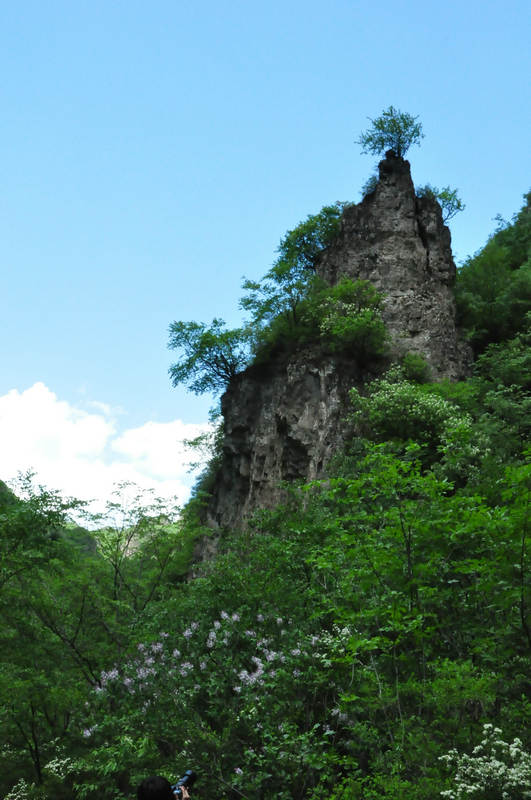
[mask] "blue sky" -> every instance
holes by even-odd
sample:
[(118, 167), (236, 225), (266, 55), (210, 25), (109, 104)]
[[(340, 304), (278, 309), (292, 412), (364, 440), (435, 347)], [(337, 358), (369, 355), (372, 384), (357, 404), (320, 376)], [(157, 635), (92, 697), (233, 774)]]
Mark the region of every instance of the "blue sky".
[[(467, 209), (451, 223), (454, 251), (458, 262), (479, 248), (493, 230), (496, 213), (510, 219), (530, 187), (529, 9), (524, 0), (501, 2), (332, 1), (205, 2), (110, 0), (5, 3), (0, 13), (1, 180), (0, 237), (3, 297), (0, 402), (0, 477), (10, 479), (17, 469), (33, 466), (58, 488), (105, 492), (96, 476), (124, 474), (168, 487), (179, 483), (178, 496), (184, 497), (187, 484), (177, 437), (205, 422), (211, 401), (171, 387), (166, 373), (172, 357), (166, 348), (168, 324), (175, 319), (208, 321), (216, 315), (236, 324), (242, 276), (258, 278), (271, 266), (280, 237), (307, 215), (336, 200), (355, 200), (374, 163), (354, 142), (369, 121), (391, 104), (420, 117), (427, 138), (409, 153), (415, 183), (457, 186)], [(100, 432), (99, 447), (81, 449), (76, 461), (67, 461), (64, 448), (92, 423)], [(84, 467), (76, 484), (70, 481), (80, 457)], [(16, 445), (19, 430), (26, 446)]]

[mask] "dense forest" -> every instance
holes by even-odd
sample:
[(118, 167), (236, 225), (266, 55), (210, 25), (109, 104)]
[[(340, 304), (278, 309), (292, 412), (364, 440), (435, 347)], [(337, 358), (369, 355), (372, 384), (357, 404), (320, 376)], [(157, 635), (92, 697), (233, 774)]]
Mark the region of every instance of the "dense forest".
[[(149, 773), (175, 778), (191, 767), (199, 775), (192, 797), (222, 800), (341, 798), (431, 800), (438, 797), (517, 800), (531, 797), (531, 651), (529, 430), (531, 423), (531, 194), (511, 222), (502, 221), (484, 247), (458, 270), (456, 293), (459, 322), (474, 351), (473, 373), (467, 381), (433, 383), (420, 356), (383, 366), (377, 378), (351, 393), (351, 438), (329, 467), (326, 480), (290, 486), (283, 507), (256, 513), (245, 531), (224, 531), (214, 559), (197, 561), (196, 542), (211, 533), (200, 522), (211, 468), (203, 475), (188, 506), (181, 512), (147, 496), (125, 501), (120, 489), (103, 517), (84, 521), (82, 504), (39, 486), (30, 474), (11, 490), (0, 484), (0, 695), (0, 795), (7, 800), (90, 800), (132, 797), (139, 781)], [(238, 330), (237, 345), (261, 360), (289, 336), (294, 345), (317, 329), (329, 349), (339, 340), (358, 346), (362, 360), (382, 355), (386, 334), (377, 315), (379, 299), (367, 286), (313, 287), (311, 295), (300, 295), (302, 277), (285, 271), (289, 250), (310, 240), (288, 235), (266, 283), (245, 286), (256, 328)], [(309, 245), (323, 247), (342, 210), (332, 206), (314, 221), (324, 224)], [(205, 335), (205, 328), (173, 328), (173, 336)], [(235, 347), (228, 334), (217, 328), (213, 343)], [(356, 324), (340, 310), (357, 303)], [(183, 371), (196, 381), (198, 375), (195, 359)], [(311, 316), (316, 306), (328, 312), (324, 323)], [(225, 361), (227, 380), (239, 365)]]

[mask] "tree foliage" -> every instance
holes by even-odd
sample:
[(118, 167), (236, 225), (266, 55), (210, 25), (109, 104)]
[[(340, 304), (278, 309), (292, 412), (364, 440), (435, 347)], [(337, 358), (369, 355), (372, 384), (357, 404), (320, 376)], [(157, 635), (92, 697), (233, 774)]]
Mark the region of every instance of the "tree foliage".
[[(414, 354), (353, 394), (352, 426), (324, 479), (288, 489), (285, 504), (256, 514), (246, 530), (219, 534), (215, 559), (193, 562), (196, 539), (206, 534), (192, 514), (180, 516), (161, 502), (120, 490), (102, 518), (91, 518), (88, 529), (71, 520), (81, 504), (39, 487), (27, 476), (13, 493), (0, 483), (0, 795), (9, 800), (112, 800), (133, 795), (137, 782), (150, 773), (173, 777), (192, 766), (200, 774), (200, 794), (225, 800), (317, 800), (432, 800), (436, 797), (507, 797), (523, 800), (529, 792), (531, 709), (528, 680), (531, 668), (530, 515), (531, 362), (524, 296), (515, 290), (528, 253), (527, 211), (499, 229), (493, 239), (511, 288), (493, 291), (494, 307), (507, 324), (492, 338), (485, 336), (472, 378), (458, 383), (430, 383), (426, 364)], [(367, 282), (344, 279), (332, 288), (312, 281), (298, 303), (296, 325), (288, 310), (261, 322), (262, 337), (282, 320), (299, 343), (311, 338), (330, 353), (358, 359), (364, 348), (386, 349), (379, 315), (382, 298)], [(202, 391), (206, 371), (210, 388), (221, 388), (242, 366), (230, 359), (243, 338), (226, 339), (222, 321), (211, 326), (176, 323), (176, 345), (184, 350), (179, 375)], [(479, 278), (486, 262), (477, 260), (466, 275), (468, 292)], [(314, 274), (303, 249), (293, 257), (302, 274)], [(516, 320), (508, 320), (518, 301)]]
[(427, 184), (424, 186), (415, 188), (418, 197), (430, 197), (436, 199), (441, 207), (443, 219), (445, 223), (451, 219), (458, 213), (464, 210), (466, 206), (459, 197), (456, 189), (452, 189), (448, 186), (444, 187), (440, 190), (436, 187)]
[(482, 250), (465, 262), (458, 272), (456, 295), (459, 318), (476, 353), (480, 353), (491, 343), (501, 342), (524, 330), (527, 324), (526, 317), (531, 308), (531, 193), (526, 196), (526, 203), (510, 223), (500, 222), (498, 229)]
[(360, 191), (362, 198), (364, 198), (374, 192), (378, 184), (379, 180), (378, 174), (372, 173), (363, 185)]
[(299, 310), (302, 302), (308, 297), (316, 283), (315, 278), (316, 261), (322, 250), (332, 243), (338, 234), (342, 212), (345, 204), (338, 203), (323, 207), (317, 214), (311, 215), (282, 238), (278, 250), (279, 255), (272, 267), (259, 282), (245, 279), (242, 287), (247, 294), (241, 299), (241, 308), (251, 313), (252, 325), (259, 329), (263, 326), (269, 324), (275, 319), (281, 317), (292, 327), (296, 326), (300, 320)]
[(386, 375), (370, 384), (367, 394), (363, 395), (356, 389), (351, 389), (351, 398), (355, 412), (353, 417), (360, 431), (366, 436), (380, 442), (397, 442), (405, 444), (412, 440), (417, 443), (424, 457), (432, 461), (437, 458), (443, 444), (457, 431), (464, 437), (469, 431), (472, 421), (469, 415), (450, 401), (428, 390), (423, 386), (403, 379), (400, 370), (393, 369)]
[(316, 262), (321, 252), (334, 241), (338, 234), (344, 203), (325, 207), (316, 215), (311, 216), (284, 237), (279, 248), (279, 257), (271, 269), (260, 282), (245, 281), (243, 288), (249, 293), (241, 301), (242, 307), (253, 314), (249, 325), (255, 332), (254, 351), (259, 359), (269, 358), (271, 350), (281, 348), (288, 350), (310, 343), (318, 343), (331, 353), (348, 352), (361, 364), (372, 358), (376, 361), (386, 353), (387, 333), (380, 314), (382, 297), (368, 281), (343, 279), (335, 286), (328, 286), (315, 275)]
[(16, 565), (0, 594), (0, 641), (2, 652), (0, 667), (0, 726), (3, 734), (0, 752), (0, 794), (5, 797), (9, 788), (21, 782), (38, 785), (32, 796), (65, 800), (77, 795), (59, 765), (64, 754), (66, 765), (78, 752), (83, 735), (78, 724), (79, 713), (90, 693), (100, 689), (102, 669), (128, 646), (132, 632), (146, 616), (151, 603), (160, 600), (161, 589), (189, 563), (190, 551), (187, 539), (175, 527), (173, 511), (157, 502), (135, 500), (130, 510), (123, 502), (112, 504), (100, 529), (90, 532), (69, 521), (69, 514), (80, 514), (80, 503), (63, 499), (56, 493), (36, 486), (26, 477), (19, 489), (25, 495), (3, 507), (0, 519), (0, 539), (7, 544), (12, 536), (23, 545), (12, 551), (9, 563)]
[(175, 321), (170, 326), (169, 348), (182, 352), (181, 360), (176, 362), (169, 368), (172, 384), (186, 383), (195, 394), (224, 390), (232, 378), (247, 365), (249, 356), (249, 333), (245, 328), (227, 329), (223, 320), (215, 318), (209, 326), (203, 323)]
[(317, 300), (318, 317), (321, 339), (326, 347), (333, 353), (340, 352), (352, 354), (361, 366), (371, 362), (376, 363), (385, 355), (388, 342), (388, 333), (381, 317), (382, 297), (368, 281), (344, 278), (335, 285), (322, 291)]
[(391, 105), (388, 109), (384, 110), (381, 115), (375, 119), (369, 118), (372, 125), (367, 131), (361, 133), (360, 138), (355, 142), (361, 145), (362, 153), (368, 153), (374, 155), (381, 155), (390, 149), (400, 158), (404, 157), (411, 146), (418, 144), (424, 136), (421, 123), (417, 122), (418, 118), (396, 109)]
[(246, 295), (241, 299), (241, 307), (250, 314), (250, 320), (242, 328), (226, 329), (223, 320), (215, 318), (210, 325), (204, 323), (176, 321), (170, 325), (169, 349), (180, 352), (181, 358), (170, 367), (169, 372), (174, 386), (184, 382), (196, 394), (223, 391), (234, 377), (248, 365), (256, 353), (263, 352), (280, 341), (298, 341), (307, 337), (307, 322), (300, 313), (303, 304), (316, 288), (321, 286), (315, 275), (315, 265), (320, 252), (334, 240), (338, 232), (344, 203), (322, 207), (318, 214), (310, 216), (283, 237), (278, 249), (279, 256), (272, 267), (260, 281), (245, 280), (243, 286)]

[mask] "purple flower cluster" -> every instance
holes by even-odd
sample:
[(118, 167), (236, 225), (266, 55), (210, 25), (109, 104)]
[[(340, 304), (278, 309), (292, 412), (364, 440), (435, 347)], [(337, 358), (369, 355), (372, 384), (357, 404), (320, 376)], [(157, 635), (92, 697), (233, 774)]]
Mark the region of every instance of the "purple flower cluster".
[(102, 671), (100, 675), (100, 683), (102, 687), (106, 686), (108, 682), (117, 680), (119, 676), (118, 669), (115, 667), (108, 671)]
[(187, 702), (199, 692), (215, 692), (229, 680), (234, 693), (238, 695), (245, 691), (259, 691), (278, 679), (281, 670), (284, 677), (298, 678), (303, 674), (318, 637), (304, 640), (289, 620), (280, 616), (256, 614), (254, 627), (249, 627), (249, 619), (242, 620), (240, 614), (223, 611), (206, 629), (194, 621), (190, 622), (178, 638), (163, 630), (156, 641), (138, 644), (136, 653), (127, 664), (101, 673), (99, 692), (124, 690), (130, 697), (137, 696), (139, 705), (167, 701), (177, 706)]
[[(159, 633), (154, 640), (139, 643), (127, 663), (120, 663), (101, 673), (99, 692), (79, 729), (80, 737), (85, 737), (87, 746), (96, 746), (96, 739), (104, 741), (116, 734), (109, 728), (117, 713), (123, 714), (124, 729), (139, 730), (148, 737), (158, 735), (162, 719), (170, 737), (188, 752), (198, 747), (193, 725), (184, 733), (181, 719), (200, 720), (207, 731), (213, 720), (228, 726), (235, 724), (242, 728), (242, 741), (246, 742), (245, 748), (232, 763), (234, 785), (240, 786), (258, 771), (268, 752), (277, 760), (293, 758), (299, 745), (315, 740), (317, 746), (333, 746), (334, 732), (342, 726), (344, 717), (339, 708), (340, 689), (324, 671), (329, 669), (338, 639), (337, 633), (323, 631), (317, 636), (306, 635), (300, 627), (278, 610), (268, 613), (234, 613), (230, 609), (198, 622), (182, 620), (177, 631)], [(300, 703), (314, 703), (313, 688), (322, 685), (323, 677), (327, 682), (327, 697), (334, 711), (319, 715), (311, 731), (298, 731), (296, 722), (276, 732), (276, 724), (286, 718), (285, 705), (295, 695)], [(111, 713), (102, 715), (102, 705), (111, 707)], [(99, 727), (91, 739), (95, 720)]]

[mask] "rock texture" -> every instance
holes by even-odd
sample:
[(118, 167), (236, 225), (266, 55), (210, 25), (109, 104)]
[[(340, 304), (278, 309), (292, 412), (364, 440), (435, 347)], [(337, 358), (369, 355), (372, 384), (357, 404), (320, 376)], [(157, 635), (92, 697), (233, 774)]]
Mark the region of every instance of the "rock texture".
[(323, 362), (315, 352), (307, 350), (298, 354), (296, 358), (249, 369), (237, 377), (222, 399), (222, 411), (225, 422), (223, 462), (218, 474), (209, 512), (208, 523), (213, 527), (237, 527), (258, 508), (271, 508), (283, 498), (282, 483), (303, 478), (311, 480), (322, 475), (323, 469), (341, 445), (346, 428), (345, 418), (348, 405), (348, 390), (361, 381), (362, 375), (354, 362)]
[[(348, 391), (354, 385), (362, 383), (364, 377), (356, 363), (343, 359), (325, 359), (318, 351), (307, 349), (288, 358), (282, 356), (268, 364), (250, 367), (233, 381), (222, 399), (225, 434), (223, 457), (207, 513), (207, 523), (213, 528), (241, 526), (256, 509), (272, 507), (282, 499), (282, 482), (320, 477), (333, 454), (341, 445), (347, 429)], [(332, 285), (345, 276), (370, 280), (385, 296), (384, 318), (392, 338), (392, 347), (395, 357), (410, 351), (421, 353), (431, 366), (433, 377), (456, 379), (466, 374), (469, 356), (467, 348), (459, 342), (452, 289), (456, 271), (451, 252), (449, 229), (443, 224), (440, 206), (433, 198), (416, 198), (408, 163), (389, 152), (379, 166), (380, 178), (375, 190), (360, 203), (346, 208), (338, 240), (323, 253), (317, 271)]]
[(456, 270), (452, 255), (449, 229), (443, 223), (440, 206), (433, 197), (416, 198), (408, 162), (389, 152), (379, 166), (379, 180), (375, 190), (358, 205), (347, 207), (344, 212), (341, 231), (336, 243), (324, 253), (318, 270), (328, 283), (334, 284), (343, 276), (371, 281), (385, 296), (384, 319), (392, 337), (394, 353), (398, 356), (410, 351), (422, 354), (431, 366), (433, 377), (457, 379), (467, 371), (468, 351), (458, 339), (455, 322), (455, 307), (452, 289), (455, 280)]

